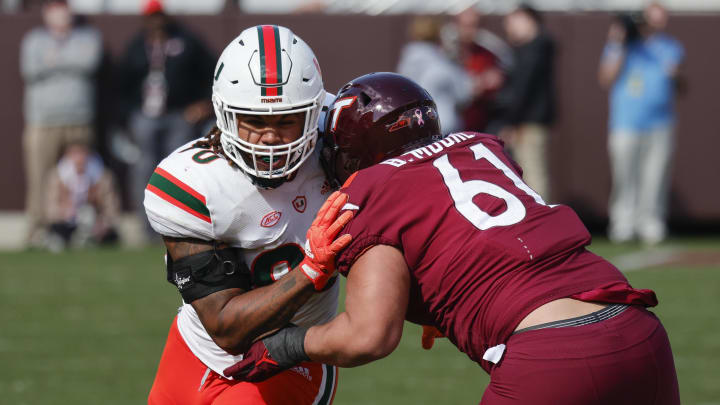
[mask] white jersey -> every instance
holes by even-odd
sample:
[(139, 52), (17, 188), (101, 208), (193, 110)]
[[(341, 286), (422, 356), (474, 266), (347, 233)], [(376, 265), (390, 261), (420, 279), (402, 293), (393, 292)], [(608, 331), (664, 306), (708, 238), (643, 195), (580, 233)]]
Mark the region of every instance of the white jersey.
[[(241, 170), (230, 166), (225, 158), (206, 149), (192, 148), (193, 141), (176, 150), (159, 164), (146, 188), (144, 204), (147, 216), (154, 230), (164, 236), (221, 241), (233, 247), (240, 248), (246, 264), (250, 269), (254, 286), (262, 286), (279, 279), (302, 260), (306, 232), (320, 207), (332, 191), (319, 164), (319, 147), (297, 172), (295, 178), (274, 189), (258, 189)], [(195, 309), (184, 302), (178, 313), (178, 329), (191, 351), (205, 364), (220, 375), (224, 369), (241, 360), (242, 356), (230, 355), (215, 344), (201, 323)], [(335, 283), (330, 289), (313, 295), (296, 313), (291, 322), (305, 327), (329, 321), (336, 314), (338, 298), (339, 283)]]

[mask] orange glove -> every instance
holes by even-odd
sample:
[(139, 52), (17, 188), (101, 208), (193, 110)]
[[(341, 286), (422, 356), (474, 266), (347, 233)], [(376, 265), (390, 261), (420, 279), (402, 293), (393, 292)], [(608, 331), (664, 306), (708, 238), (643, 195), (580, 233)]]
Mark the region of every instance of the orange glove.
[(435, 338), (441, 338), (446, 336), (441, 333), (438, 329), (432, 326), (427, 325), (423, 325), (422, 346), (424, 350), (430, 350), (434, 344)]
[(339, 212), (348, 200), (348, 195), (337, 191), (330, 195), (318, 212), (315, 219), (308, 230), (305, 246), (305, 257), (300, 264), (300, 269), (313, 283), (317, 291), (321, 291), (329, 280), (335, 273), (335, 256), (351, 242), (351, 235), (345, 234), (334, 240), (337, 235), (353, 216), (353, 211), (347, 211), (338, 217)]

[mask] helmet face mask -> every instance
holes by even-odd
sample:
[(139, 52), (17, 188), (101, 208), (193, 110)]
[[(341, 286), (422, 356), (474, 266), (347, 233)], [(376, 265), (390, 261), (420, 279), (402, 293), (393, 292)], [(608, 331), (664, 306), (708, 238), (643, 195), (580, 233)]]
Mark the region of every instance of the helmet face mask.
[[(306, 113), (294, 113), (296, 114), (270, 115), (262, 116), (237, 114), (238, 124), (238, 139), (235, 148), (239, 150), (244, 161), (247, 165), (259, 171), (279, 172), (285, 170), (303, 156), (302, 146), (311, 146), (311, 144), (303, 143), (300, 137), (303, 132), (306, 121)], [(264, 135), (271, 130), (273, 134), (269, 136)]]
[(226, 132), (218, 125), (222, 132), (221, 137), (221, 143), (226, 156), (245, 172), (253, 177), (269, 179), (275, 179), (284, 178), (298, 170), (300, 166), (312, 153), (317, 142), (317, 117), (313, 120), (308, 111), (309, 107), (303, 112), (293, 114), (302, 114), (303, 125), (298, 132), (299, 136), (294, 140), (287, 143), (276, 145), (268, 145), (250, 142), (241, 136), (239, 128), (243, 117), (255, 115), (278, 115), (278, 113), (272, 114), (249, 114), (237, 112), (226, 113), (229, 128)]
[(440, 124), (435, 104), (429, 93), (410, 79), (396, 73), (372, 73), (354, 79), (341, 88), (329, 110), (325, 128), (321, 161), (328, 178), (336, 185), (340, 185), (355, 172), (406, 152), (427, 142), (439, 139), (441, 135)]
[[(213, 101), (216, 117), (216, 124), (222, 133), (220, 138), (224, 154), (253, 179), (283, 180), (297, 171), (313, 152), (317, 141), (317, 128), (320, 111), (325, 95), (318, 63), (310, 47), (288, 29), (283, 27), (265, 25), (246, 29), (226, 47), (217, 64), (213, 85)], [(303, 114), (303, 126), (298, 138), (283, 144), (267, 145), (252, 143), (240, 136), (238, 126), (244, 117), (293, 114)]]

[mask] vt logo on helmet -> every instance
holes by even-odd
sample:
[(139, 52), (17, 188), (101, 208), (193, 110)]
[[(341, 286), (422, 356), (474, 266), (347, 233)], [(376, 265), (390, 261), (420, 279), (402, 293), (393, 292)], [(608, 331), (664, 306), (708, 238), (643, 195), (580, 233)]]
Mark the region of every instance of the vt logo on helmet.
[[(217, 63), (213, 80), (213, 103), (223, 151), (236, 165), (260, 184), (279, 184), (297, 170), (312, 153), (317, 142), (318, 120), (325, 93), (318, 63), (310, 47), (287, 28), (274, 25), (260, 25), (245, 30), (225, 48)], [(288, 143), (274, 144), (253, 143), (239, 136), (238, 125), (241, 120), (250, 116), (270, 116), (287, 114), (303, 114), (304, 123), (300, 137)], [(263, 179), (280, 180), (277, 182), (263, 183)]]

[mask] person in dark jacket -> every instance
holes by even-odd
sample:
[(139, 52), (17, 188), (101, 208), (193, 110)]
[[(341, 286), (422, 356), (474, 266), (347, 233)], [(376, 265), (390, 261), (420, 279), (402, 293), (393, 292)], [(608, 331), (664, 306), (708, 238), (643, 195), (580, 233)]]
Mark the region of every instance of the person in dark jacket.
[(162, 158), (197, 135), (195, 126), (211, 115), (212, 107), (209, 91), (216, 57), (201, 41), (175, 21), (165, 14), (161, 3), (156, 0), (148, 0), (143, 7), (144, 29), (136, 35), (128, 45), (120, 67), (121, 105), (121, 119), (128, 129), (141, 152), (138, 161), (131, 166), (130, 181), (130, 194), (134, 209), (141, 211), (145, 187), (153, 170)]
[(528, 185), (545, 199), (550, 200), (550, 192), (546, 154), (549, 127), (554, 121), (554, 93), (553, 82), (554, 42), (545, 31), (540, 14), (533, 8), (522, 5), (505, 17), (504, 24), (508, 39), (513, 46), (515, 63), (509, 73), (504, 87), (499, 97), (503, 128), (500, 135), (519, 164), (527, 174), (524, 178)]

